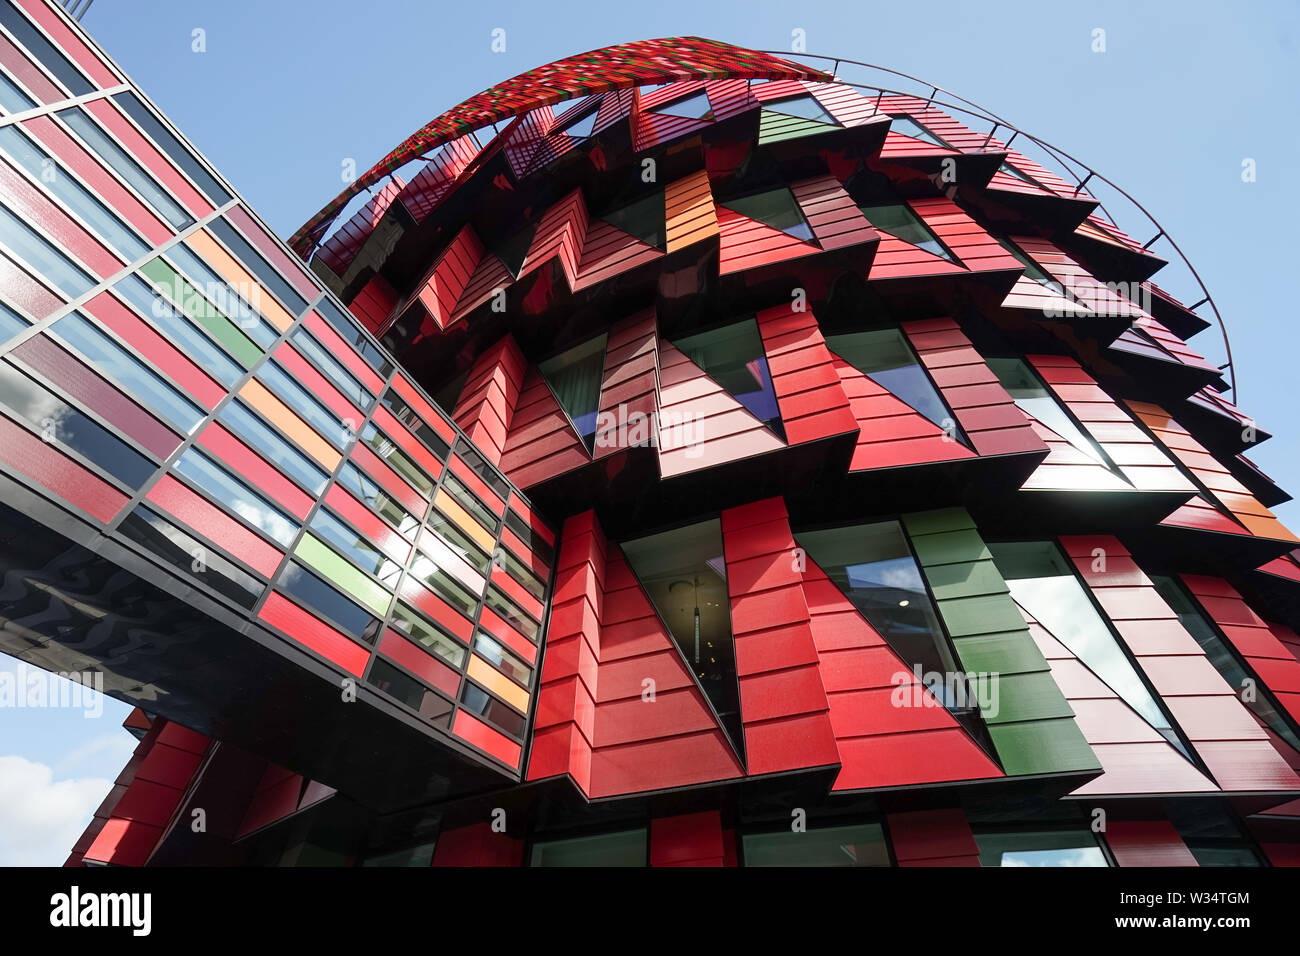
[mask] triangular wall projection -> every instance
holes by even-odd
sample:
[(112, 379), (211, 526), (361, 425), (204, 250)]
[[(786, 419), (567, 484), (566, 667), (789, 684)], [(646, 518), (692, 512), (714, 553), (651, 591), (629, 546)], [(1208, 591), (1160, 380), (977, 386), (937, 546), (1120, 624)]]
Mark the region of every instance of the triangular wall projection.
[(675, 339), (672, 344), (748, 410), (782, 441), (786, 439), (770, 369), (756, 321), (751, 318), (715, 329)]
[(995, 762), (988, 756), (866, 620), (810, 557), (803, 575), (803, 588), (811, 618), (811, 624), (842, 767), (833, 790), (852, 790), (936, 782), (954, 779), (979, 779), (1005, 776)]
[(1033, 638), (1049, 664), (1052, 675), (1074, 712), (1076, 721), (1104, 769), (1104, 773), (1073, 792), (1077, 795), (1158, 792), (1216, 792), (1219, 788), (1178, 751), (1072, 652), (1021, 607)]
[(661, 341), (659, 347), (660, 386), (659, 455), (661, 474), (665, 479), (738, 458), (784, 448), (785, 444), (736, 399), (670, 343)]

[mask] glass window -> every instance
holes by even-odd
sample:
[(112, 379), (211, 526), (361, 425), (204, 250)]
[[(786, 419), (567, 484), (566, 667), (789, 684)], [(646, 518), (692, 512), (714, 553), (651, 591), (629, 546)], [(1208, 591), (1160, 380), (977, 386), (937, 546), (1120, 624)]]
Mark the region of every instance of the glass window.
[(538, 639), (539, 625), (531, 616), (524, 612), (512, 601), (494, 587), (489, 587), (484, 603), (533, 642)]
[(1262, 867), (1259, 855), (1245, 835), (1232, 808), (1226, 802), (1210, 798), (1191, 798), (1165, 801), (1166, 815), (1182, 837), (1200, 867)]
[(705, 692), (735, 744), (741, 743), (737, 679), (720, 521), (715, 519), (626, 542), (621, 547), (631, 568)]
[(502, 701), (489, 694), (474, 684), (466, 681), (461, 693), (461, 702), (465, 709), (481, 717), (489, 723), (513, 737), (522, 737), (525, 724), (525, 718)]
[(708, 97), (705, 92), (702, 91), (676, 99), (652, 109), (651, 112), (685, 118), (703, 120), (713, 120), (713, 115)]
[(430, 495), (434, 487), (434, 481), (385, 435), (371, 423), (367, 423), (361, 433), (361, 439), (377, 453), (379, 457), (385, 461), (422, 493), (426, 495)]
[(184, 476), (206, 491), (217, 501), (283, 547), (287, 547), (293, 542), (298, 530), (297, 524), (230, 473), (194, 448), (190, 448), (178, 458), (173, 467), (175, 472)]
[(251, 367), (262, 357), (262, 350), (165, 260), (157, 257), (141, 265), (139, 272), (148, 278), (158, 290), (175, 304), (191, 320), (203, 328), (230, 353), (246, 367)]
[(462, 668), (467, 652), (466, 648), (454, 638), (446, 634), (443, 630), (400, 601), (394, 606), (391, 622), (392, 627), (442, 659), (454, 669), (458, 671)]
[(450, 449), (449, 444), (403, 400), (391, 387), (383, 393), (382, 402), (397, 419), (405, 424), (415, 436), (438, 460), (445, 461)]
[(207, 226), (242, 263), (267, 288), (296, 316), (305, 310), (307, 302), (275, 268), (271, 266), (235, 228), (226, 219), (215, 219)]
[(178, 243), (167, 249), (165, 254), (187, 274), (195, 289), (203, 294), (220, 311), (232, 320), (264, 349), (279, 338), (280, 332), (273, 327), (221, 277), (216, 274), (206, 263), (183, 243)]
[(387, 379), (393, 370), (393, 366), (365, 333), (329, 298), (323, 298), (316, 303), (314, 308), (335, 330), (346, 342), (353, 346), (364, 359), (382, 378)]
[(445, 472), (442, 481), (442, 489), (449, 493), (456, 501), (488, 529), (495, 532), (499, 524), (499, 519), (460, 479), (450, 472)]
[(756, 417), (784, 440), (784, 430), (770, 371), (756, 321), (749, 319), (676, 340), (672, 343)]
[(1086, 827), (1073, 829), (996, 832), (974, 832), (980, 855), (981, 866), (988, 867), (1104, 867), (1109, 865), (1094, 835)]
[(453, 705), (427, 688), (411, 676), (377, 657), (372, 663), (366, 679), (371, 684), (427, 718), (432, 719), (442, 717), (450, 713)]
[(170, 339), (182, 352), (219, 382), (230, 389), (243, 372), (231, 358), (185, 318), (176, 311), (138, 275), (132, 274), (119, 281), (113, 288), (136, 309), (155, 328)]
[(803, 95), (790, 98), (762, 103), (762, 109), (833, 125), (839, 125), (833, 116), (829, 114), (812, 95)]
[(0, 70), (0, 106), (6, 113), (13, 114), (36, 108), (36, 105), (3, 70)]
[(477, 596), (471, 594), (450, 574), (438, 565), (435, 560), (417, 549), (415, 557), (411, 565), (410, 572), (416, 579), (422, 582), (467, 617), (472, 617), (478, 602)]
[[(209, 587), (243, 607), (251, 610), (264, 588), (265, 584), (144, 506), (137, 506), (119, 525), (118, 530), (125, 537), (146, 548), (169, 565), (197, 578)], [(202, 557), (202, 571), (195, 571), (196, 555)]]
[(395, 588), (402, 571), (402, 566), (392, 561), (361, 535), (324, 509), (319, 509), (311, 519), (310, 526), (320, 537), (333, 545), (356, 565), (373, 574), (385, 585)]
[(804, 241), (812, 241), (813, 233), (792, 193), (788, 188), (781, 187), (725, 201), (722, 205), (742, 215), (763, 223)]
[(551, 545), (521, 517), (514, 511), (507, 508), (504, 520), (507, 527), (540, 559), (548, 566), (554, 561), (554, 551)]
[(666, 242), (666, 213), (665, 196), (662, 191), (655, 191), (650, 194), (616, 206), (598, 217), (604, 221), (652, 246), (662, 248)]
[(916, 357), (902, 332), (896, 328), (879, 329), (826, 336), (826, 344), (834, 353), (940, 427), (956, 429), (955, 421), (937, 389)]
[(1017, 604), (1031, 615), (1155, 730), (1190, 759), (1189, 753), (1155, 698), (1093, 604), (1070, 563), (1053, 542), (995, 542), (988, 545), (996, 565)]
[(372, 854), (365, 857), (359, 864), (363, 867), (422, 868), (429, 868), (432, 864), (435, 848), (435, 843), (427, 843), (400, 850)]
[(328, 476), (309, 459), (291, 445), (269, 426), (237, 400), (232, 400), (222, 411), (217, 420), (232, 431), (274, 464), (280, 470), (306, 490), (318, 496), (326, 484)]
[(599, 402), (607, 336), (602, 334), (540, 363), (537, 368), (554, 393), (556, 398), (573, 423), (589, 452), (593, 447), (599, 409)]
[(27, 271), (58, 288), (69, 298), (76, 298), (89, 291), (97, 281), (66, 257), (63, 253), (4, 205), (0, 205), (0, 241), (26, 264)]
[(392, 600), (392, 593), (340, 555), (315, 534), (309, 532), (303, 534), (294, 549), (294, 554), (349, 596), (359, 602), (376, 616), (382, 618), (386, 616)]
[(585, 112), (565, 122), (565, 125), (554, 131), (556, 133), (564, 133), (572, 137), (584, 138), (591, 135), (599, 112), (598, 106), (594, 106)]
[(952, 149), (951, 146), (918, 122), (912, 116), (906, 115), (891, 117), (890, 131), (946, 148)]
[(487, 573), (491, 558), (465, 535), (456, 524), (434, 509), (428, 516), (428, 526), (448, 547), (483, 574)]
[(114, 100), (136, 123), (199, 187), (218, 206), (230, 201), (232, 196), (200, 162), (147, 108), (134, 92), (128, 91), (113, 96)]
[(7, 363), (0, 363), (0, 402), (38, 434), (52, 434), (55, 447), (62, 446), (77, 453), (132, 489), (138, 488), (152, 476), (157, 466), (153, 462), (137, 452), (111, 432), (60, 399), (51, 392)]
[(875, 228), (896, 238), (914, 245), (932, 254), (953, 262), (958, 261), (956, 257), (912, 208), (903, 201), (894, 204), (864, 205), (858, 208)]
[(0, 300), (0, 347), (6, 343), (15, 336), (29, 328), (28, 321)]
[(295, 562), (290, 562), (279, 580), (278, 588), (343, 631), (367, 643), (372, 643), (378, 631), (380, 622), (370, 612), (346, 597), (323, 579)]
[(393, 500), (376, 482), (349, 461), (340, 468), (337, 478), (338, 483), (345, 487), (404, 535), (409, 535), (419, 526), (419, 522), (402, 507)]
[(323, 437), (337, 448), (346, 447), (353, 433), (342, 421), (313, 397), (293, 377), (288, 374), (274, 361), (268, 361), (256, 375), (259, 380), (300, 415)]
[(505, 568), (510, 577), (522, 586), (531, 595), (539, 600), (544, 599), (545, 585), (532, 571), (529, 567), (504, 548), (498, 548), (497, 553), (498, 564)]
[(178, 232), (195, 221), (155, 180), (143, 167), (139, 164), (83, 110), (75, 107), (53, 114), (65, 122), (106, 164), (112, 168), (165, 220)]
[(32, 55), (39, 63), (60, 80), (73, 96), (80, 96), (93, 92), (95, 88), (72, 62), (55, 46), (8, 0), (0, 1), (0, 22)]
[(889, 867), (891, 863), (882, 825), (878, 823), (816, 829), (803, 832), (780, 831), (768, 833), (747, 834), (742, 837), (743, 861), (745, 867)]
[(503, 673), (516, 681), (526, 688), (531, 678), (531, 669), (491, 637), (480, 631), (475, 637), (474, 651)]
[(120, 219), (79, 183), (65, 167), (39, 147), (15, 125), (0, 128), (0, 147), (32, 176), (82, 219), (93, 232), (129, 261), (144, 257), (151, 249)]
[(647, 830), (640, 828), (613, 833), (558, 840), (534, 842), (531, 849), (530, 867), (644, 867), (648, 865)]
[(1007, 252), (1015, 258), (1024, 266), (1026, 275), (1038, 283), (1050, 288), (1060, 294), (1063, 286), (1049, 274), (1017, 246), (1011, 241), (1005, 238), (995, 237)]
[(1255, 693), (1248, 697), (1244, 693), (1249, 676), (1236, 655), (1220, 635), (1218, 629), (1201, 612), (1179, 582), (1172, 577), (1163, 575), (1150, 575), (1151, 580), (1159, 594), (1174, 611), (1184, 627), (1201, 646), (1209, 660), (1246, 706), (1274, 732), (1295, 750), (1300, 751), (1300, 739), (1274, 704), (1271, 693), (1259, 681), (1254, 682)]
[(55, 322), (50, 329), (51, 333), (77, 351), (99, 372), (116, 384), (126, 389), (148, 406), (187, 434), (192, 434), (206, 417), (206, 413), (187, 399), (80, 314), (74, 312)]
[(1073, 447), (1101, 465), (1109, 467), (1099, 447), (1079, 429), (1025, 361), (1015, 358), (990, 358), (985, 361), (1018, 407), (1056, 433)]
[(306, 328), (300, 326), (291, 337), (294, 344), (323, 375), (347, 398), (363, 410), (367, 410), (375, 397), (324, 348)]
[(868, 524), (796, 533), (796, 541), (905, 663), (921, 671), (925, 685), (951, 710), (969, 709), (973, 705), (962, 684), (953, 683), (963, 678), (928, 593), (921, 572), (899, 523), (893, 520)]
[(501, 474), (490, 464), (463, 438), (457, 438), (455, 447), (457, 456), (490, 488), (500, 497), (505, 500), (509, 497), (510, 487)]

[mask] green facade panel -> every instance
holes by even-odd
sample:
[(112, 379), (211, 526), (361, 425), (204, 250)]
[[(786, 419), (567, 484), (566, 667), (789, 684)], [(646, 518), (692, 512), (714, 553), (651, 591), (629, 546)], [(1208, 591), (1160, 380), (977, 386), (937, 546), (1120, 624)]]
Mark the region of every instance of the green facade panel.
[(1097, 771), (1101, 766), (1074, 720), (1073, 712), (1054, 680), (971, 517), (963, 508), (949, 508), (904, 515), (902, 519), (938, 610), (966, 672), (997, 675), (997, 695), (981, 704), (981, 712), (1006, 773), (1010, 776)]

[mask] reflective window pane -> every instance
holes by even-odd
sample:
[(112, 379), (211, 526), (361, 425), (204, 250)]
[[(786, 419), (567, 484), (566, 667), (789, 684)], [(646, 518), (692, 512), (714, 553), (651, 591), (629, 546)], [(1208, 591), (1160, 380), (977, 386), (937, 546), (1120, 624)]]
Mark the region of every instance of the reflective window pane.
[(674, 340), (673, 344), (757, 418), (784, 439), (784, 432), (772, 379), (761, 337), (755, 320), (748, 319), (721, 328)]
[(129, 391), (144, 404), (187, 434), (192, 433), (205, 418), (206, 413), (123, 348), (79, 313), (70, 313), (50, 327), (50, 333), (79, 353), (98, 371), (116, 384)]
[(750, 219), (758, 221), (804, 241), (813, 239), (813, 232), (789, 188), (781, 187), (725, 201), (720, 204)]
[(115, 170), (151, 207), (177, 231), (185, 228), (193, 222), (192, 217), (158, 184), (156, 180), (87, 114), (79, 108), (72, 108), (53, 114), (63, 121), (109, 166)]
[(797, 533), (795, 540), (907, 665), (920, 671), (923, 681), (949, 709), (962, 709), (971, 701), (959, 682), (961, 673), (932, 603), (919, 568), (901, 527), (896, 520)]
[(568, 839), (534, 842), (530, 857), (530, 865), (540, 867), (647, 867), (647, 832), (643, 828), (612, 833)]
[(887, 867), (891, 865), (883, 828), (877, 823), (816, 829), (803, 832), (780, 831), (769, 833), (747, 834), (742, 837), (743, 862), (746, 867)]
[(1072, 829), (1004, 832), (975, 832), (975, 838), (979, 848), (981, 865), (987, 867), (1104, 867), (1109, 865), (1103, 852), (1091, 832), (1083, 828)]
[(174, 463), (173, 470), (191, 480), (223, 505), (283, 547), (289, 547), (296, 535), (299, 526), (284, 513), (275, 508), (241, 481), (206, 456), (191, 447)]
[(1187, 757), (1188, 751), (1136, 669), (1091, 601), (1067, 559), (1053, 542), (1010, 542), (988, 544), (996, 565), (1010, 590), (1012, 598), (1159, 733)]
[(238, 365), (185, 317), (180, 314), (139, 275), (132, 274), (119, 281), (114, 287), (151, 325), (168, 338), (188, 357), (220, 383), (229, 389), (243, 372)]
[(238, 400), (232, 400), (222, 411), (218, 417), (218, 421), (260, 453), (280, 470), (307, 491), (317, 495), (322, 491), (328, 476), (308, 458), (296, 449)]
[(622, 543), (622, 550), (630, 566), (721, 719), (736, 746), (741, 745), (737, 676), (720, 522), (716, 519)]
[(564, 410), (568, 415), (589, 451), (592, 449), (597, 425), (601, 380), (605, 355), (607, 335), (602, 334), (538, 364), (538, 369)]

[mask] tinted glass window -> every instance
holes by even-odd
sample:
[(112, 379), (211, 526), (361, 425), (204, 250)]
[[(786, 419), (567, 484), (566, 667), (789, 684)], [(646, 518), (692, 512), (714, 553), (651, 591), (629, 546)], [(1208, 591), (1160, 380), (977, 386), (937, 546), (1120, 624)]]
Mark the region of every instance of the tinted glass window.
[(7, 363), (0, 362), (0, 402), (38, 434), (50, 436), (55, 447), (62, 446), (80, 455), (129, 487), (138, 488), (152, 476), (156, 467), (154, 463), (133, 449), (109, 431)]
[(924, 683), (951, 709), (964, 709), (971, 701), (957, 681), (961, 673), (927, 591), (921, 572), (898, 521), (890, 521), (797, 533), (796, 541), (905, 663), (921, 671)]
[(230, 357), (184, 317), (177, 312), (139, 276), (133, 274), (122, 279), (114, 288), (155, 328), (170, 339), (182, 352), (219, 382), (229, 389), (243, 372)]
[(941, 428), (955, 428), (954, 420), (939, 392), (917, 359), (902, 332), (897, 327), (825, 336), (827, 345), (833, 352)]
[(345, 632), (368, 643), (373, 642), (379, 623), (370, 612), (346, 597), (324, 580), (295, 562), (289, 562), (278, 584), (279, 589), (331, 622)]
[(800, 833), (788, 831), (744, 835), (742, 839), (744, 866), (749, 867), (886, 867), (891, 865), (882, 825), (876, 823), (817, 829)]
[(284, 473), (306, 490), (318, 495), (323, 489), (327, 480), (326, 474), (304, 455), (298, 451), (269, 426), (237, 400), (233, 400), (221, 411), (218, 420), (274, 464)]
[(985, 867), (1106, 867), (1108, 863), (1095, 838), (1088, 829), (1000, 832), (976, 832), (975, 837), (980, 853), (981, 865)]
[(144, 506), (139, 506), (121, 522), (118, 529), (121, 534), (146, 548), (165, 562), (186, 573), (197, 577), (209, 587), (244, 607), (251, 609), (264, 588), (262, 582)]
[(188, 434), (193, 432), (206, 417), (206, 413), (186, 398), (79, 313), (72, 313), (54, 323), (49, 332), (78, 352), (101, 374), (130, 392), (143, 403)]
[(602, 334), (539, 364), (538, 368), (589, 450), (592, 449), (596, 430), (601, 382), (606, 346), (606, 336)]
[(95, 285), (96, 280), (77, 266), (58, 249), (6, 207), (0, 204), (0, 241), (26, 264), (30, 272), (57, 287), (69, 298), (76, 298), (88, 291)]
[(561, 840), (537, 842), (532, 845), (529, 865), (539, 867), (647, 867), (647, 835), (645, 829), (635, 829), (621, 832)]
[(646, 592), (718, 714), (735, 744), (741, 744), (737, 678), (720, 522), (716, 519), (626, 542), (621, 547), (631, 569)]
[(65, 122), (106, 164), (112, 168), (165, 220), (178, 231), (191, 224), (193, 219), (155, 180), (142, 166), (138, 163), (86, 113), (78, 107), (55, 113), (57, 117)]
[(774, 386), (756, 321), (749, 319), (676, 340), (672, 343), (715, 381), (726, 390), (757, 418), (783, 438), (784, 434)]
[(64, 166), (38, 146), (15, 126), (0, 127), (0, 147), (31, 175), (69, 207), (102, 239), (129, 261), (145, 256), (151, 249), (112, 212), (79, 183)]
[(791, 191), (782, 187), (725, 201), (722, 205), (742, 215), (765, 224), (804, 241), (813, 239), (813, 233)]
[(1160, 734), (1188, 757), (1188, 752), (1169, 720), (1091, 601), (1067, 559), (1052, 542), (989, 543), (993, 558), (1015, 601)]
[(191, 447), (174, 463), (173, 470), (189, 479), (228, 509), (284, 547), (289, 547), (296, 535), (299, 526), (284, 513), (275, 508), (241, 481), (206, 456)]

